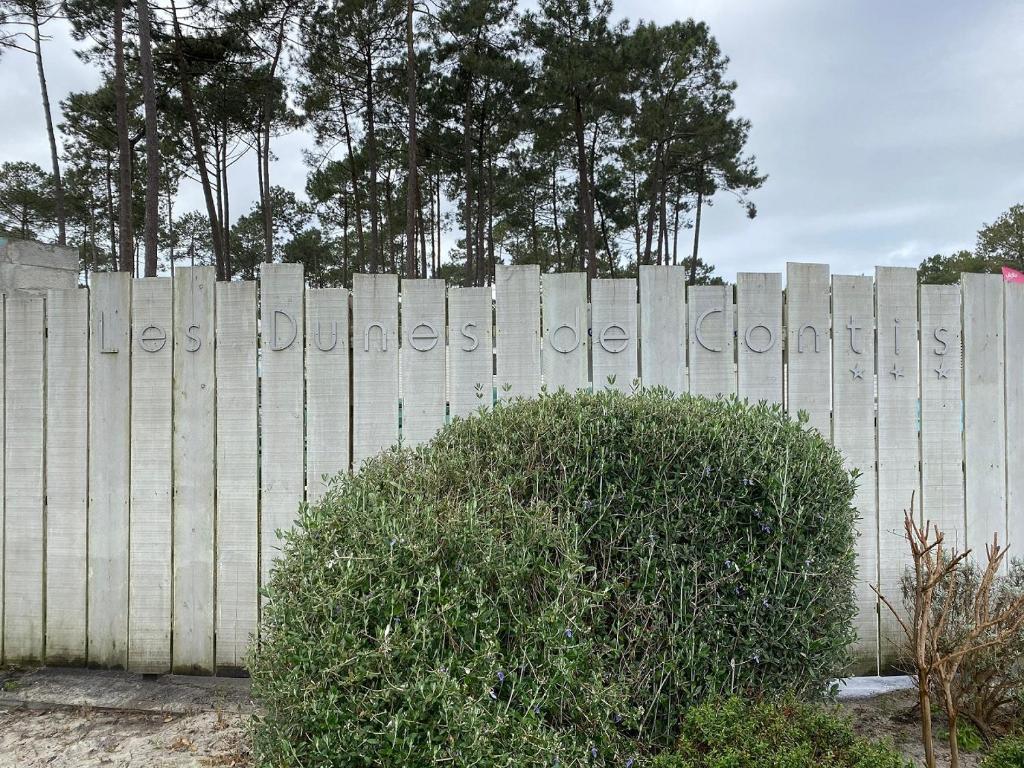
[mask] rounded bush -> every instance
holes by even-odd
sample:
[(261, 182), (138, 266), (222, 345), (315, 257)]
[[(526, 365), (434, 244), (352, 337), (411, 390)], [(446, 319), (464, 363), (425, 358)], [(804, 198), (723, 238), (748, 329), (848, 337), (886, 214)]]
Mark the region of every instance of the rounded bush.
[(776, 407), (690, 397), (653, 390), (628, 397), (614, 393), (541, 395), (455, 421), (424, 448), (391, 451), (365, 463), (355, 476), (339, 477), (322, 500), (304, 510), (268, 585), (259, 646), (251, 662), (254, 692), (263, 705), (254, 746), (264, 765), (394, 766), (642, 765), (655, 751), (673, 744), (685, 708), (711, 696), (774, 690), (819, 691), (843, 668), (852, 634), (855, 523), (854, 482), (833, 447)]

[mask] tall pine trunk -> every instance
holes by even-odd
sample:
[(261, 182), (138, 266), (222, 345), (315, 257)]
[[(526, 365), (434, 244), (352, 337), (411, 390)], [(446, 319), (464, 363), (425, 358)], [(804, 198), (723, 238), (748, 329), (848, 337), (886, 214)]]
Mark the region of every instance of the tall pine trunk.
[(228, 173), (228, 130), (226, 119), (223, 126), (224, 138), (224, 145), (222, 157), (223, 166), (222, 173), (222, 183), (223, 213), (220, 220), (221, 225), (223, 249), (222, 268), (222, 280), (230, 280), (232, 275), (232, 258), (230, 234), (230, 209)]
[(635, 253), (637, 264), (642, 264), (642, 242), (640, 212), (641, 207), (640, 188), (635, 171), (631, 175), (631, 193), (633, 221), (633, 230)]
[(167, 210), (168, 254), (171, 271), (173, 272), (174, 261), (175, 257), (176, 235), (174, 231), (173, 202), (173, 196), (170, 182), (166, 187)]
[(394, 242), (394, 224), (393, 207), (390, 203), (393, 199), (393, 188), (390, 167), (384, 176), (384, 199), (386, 204), (383, 211), (384, 239), (382, 246), (382, 258), (380, 271), (400, 273), (400, 259), (395, 259)]
[(87, 288), (89, 287), (90, 269), (91, 264), (95, 257), (96, 251), (95, 228), (91, 216), (87, 218), (86, 225), (88, 247), (83, 259), (84, 283)]
[(694, 224), (694, 234), (690, 270), (689, 284), (692, 285), (696, 284), (699, 243), (703, 198), (703, 192), (698, 190)]
[(574, 101), (574, 124), (577, 147), (577, 166), (580, 212), (580, 232), (581, 244), (580, 267), (587, 272), (589, 279), (595, 279), (596, 275), (593, 199), (590, 187), (590, 170), (585, 138), (585, 124), (581, 100), (575, 96)]
[(441, 270), (442, 254), (442, 249), (443, 223), (441, 211), (441, 189), (440, 172), (435, 177), (435, 191), (436, 211), (435, 215), (436, 235), (436, 253), (435, 270), (434, 274), (439, 274)]
[(362, 271), (365, 262), (366, 252), (362, 219), (362, 211), (357, 172), (349, 122), (347, 105), (342, 105), (342, 111), (347, 151), (352, 187), (353, 200), (357, 237), (357, 257), (353, 266), (353, 271)]
[[(224, 165), (222, 158), (226, 148), (218, 129), (214, 129), (212, 137), (214, 148), (214, 171), (216, 179), (215, 195), (216, 217), (213, 221), (217, 222), (220, 237), (223, 245), (224, 231), (223, 225), (225, 207), (224, 202), (225, 189), (222, 172)], [(218, 281), (224, 280), (224, 260), (223, 256), (217, 259), (216, 270), (216, 277)]]
[(127, 91), (124, 48), (124, 7), (121, 0), (115, 0), (113, 33), (115, 73), (114, 84), (117, 140), (118, 149), (118, 262), (120, 271), (132, 272), (134, 267), (134, 239), (132, 215), (132, 183), (131, 150), (128, 123)]
[(274, 243), (273, 236), (273, 213), (270, 183), (270, 123), (265, 123), (263, 127), (262, 156), (258, 158), (259, 170), (262, 179), (261, 186), (264, 195), (261, 201), (261, 210), (263, 221), (263, 231), (265, 252), (264, 257), (265, 263), (272, 263)]
[(116, 214), (114, 202), (113, 181), (113, 161), (109, 150), (106, 155), (105, 171), (106, 191), (106, 202), (108, 225), (108, 236), (110, 249), (111, 267), (116, 271), (119, 265), (117, 249), (116, 220)]
[(54, 180), (55, 210), (58, 228), (58, 244), (62, 246), (66, 245), (66, 215), (63, 183), (60, 169), (59, 158), (54, 129), (42, 54), (40, 23), (37, 5), (32, 4), (32, 17), (33, 37), (38, 77), (50, 149), (52, 169)]
[(367, 50), (364, 61), (366, 70), (365, 79), (365, 107), (367, 135), (367, 157), (369, 177), (369, 207), (371, 228), (370, 237), (370, 253), (369, 272), (378, 273), (381, 267), (381, 254), (379, 245), (380, 223), (380, 201), (377, 186), (378, 163), (375, 120), (375, 103), (373, 63), (371, 54)]
[(607, 254), (610, 275), (613, 279), (615, 276), (615, 256), (612, 251), (608, 231), (605, 215), (600, 205), (595, 198), (595, 205), (600, 225), (604, 248)]
[(557, 159), (553, 159), (552, 166), (551, 196), (552, 208), (553, 232), (555, 241), (555, 245), (557, 264), (558, 269), (561, 270), (563, 266), (562, 256), (561, 239), (557, 201), (558, 197), (557, 180)]
[(488, 283), (493, 285), (496, 273), (496, 262), (494, 236), (493, 226), (494, 222), (494, 181), (493, 160), (488, 159), (488, 190), (487, 213), (487, 232), (488, 254)]
[(463, 212), (463, 222), (465, 231), (466, 265), (466, 282), (470, 285), (477, 285), (475, 277), (475, 270), (476, 264), (474, 256), (475, 230), (473, 225), (474, 219), (473, 213), (474, 201), (472, 123), (472, 85), (467, 77), (466, 87), (467, 91), (463, 114), (463, 171), (465, 179), (465, 198)]
[(649, 183), (647, 224), (643, 264), (652, 264), (652, 248), (656, 215), (656, 204), (662, 165), (663, 145), (659, 142), (656, 147), (655, 160), (651, 170)]
[(157, 273), (158, 252), (160, 174), (160, 153), (157, 118), (156, 90), (152, 56), (151, 25), (148, 0), (137, 0), (137, 7), (139, 26), (139, 57), (143, 94), (146, 152), (146, 172), (144, 242), (145, 254), (144, 271), (145, 277), (155, 277)]
[(665, 175), (665, 168), (662, 169), (659, 195), (660, 199), (659, 208), (659, 240), (657, 252), (657, 262), (659, 265), (668, 263), (668, 237), (667, 214), (667, 201)]
[[(537, 196), (535, 190), (531, 195), (530, 241), (531, 245), (531, 257), (533, 261), (540, 263), (537, 215)], [(545, 265), (541, 264), (541, 272), (547, 272)]]
[(286, 9), (282, 14), (278, 27), (274, 53), (268, 73), (264, 98), (261, 129), (262, 141), (257, 143), (257, 153), (258, 173), (260, 177), (261, 207), (265, 251), (263, 260), (270, 264), (273, 260), (273, 215), (270, 178), (271, 131), (274, 118), (274, 83), (284, 46), (286, 25), (288, 16)]
[(487, 118), (486, 109), (486, 97), (484, 97), (478, 126), (476, 145), (476, 169), (477, 189), (476, 198), (477, 202), (476, 213), (476, 253), (478, 286), (486, 285), (487, 277), (486, 224), (487, 220), (488, 186), (484, 170), (484, 158), (485, 152), (484, 141), (485, 127)]
[(681, 207), (679, 198), (677, 192), (674, 208), (673, 236), (672, 257), (672, 265), (675, 266), (677, 265), (679, 231), (680, 209)]
[(349, 243), (348, 238), (349, 216), (349, 204), (348, 195), (343, 193), (342, 200), (343, 210), (341, 246), (342, 244), (342, 269), (341, 282), (342, 286), (350, 284), (348, 275), (349, 267)]
[(174, 37), (174, 51), (179, 74), (182, 103), (192, 142), (193, 155), (198, 169), (211, 230), (212, 243), (219, 272), (223, 272), (223, 247), (221, 237), (221, 228), (218, 220), (209, 171), (207, 165), (204, 144), (197, 111), (194, 101), (188, 73), (188, 69), (181, 43), (182, 34), (179, 20), (177, 16), (175, 0), (171, 0), (172, 17)]
[[(422, 185), (417, 184), (417, 197), (416, 202), (420, 255), (419, 259), (420, 277), (425, 278), (433, 275), (428, 273), (427, 260), (426, 230), (427, 220), (424, 214), (422, 190)], [(429, 176), (427, 182), (429, 186)]]
[(436, 185), (435, 180), (428, 175), (428, 180), (430, 191), (429, 197), (430, 213), (430, 227), (431, 231), (430, 238), (431, 274), (433, 277), (437, 277), (439, 272), (439, 260), (440, 244), (439, 239), (440, 223), (438, 219), (439, 214), (435, 214), (435, 193)]
[(416, 86), (417, 82), (414, 43), (413, 12), (414, 6), (413, 0), (407, 0), (406, 43), (408, 146), (408, 174), (406, 196), (406, 226), (405, 249), (406, 271), (407, 276), (412, 277), (416, 274), (416, 224), (418, 192), (417, 163), (417, 124), (416, 120), (417, 100)]

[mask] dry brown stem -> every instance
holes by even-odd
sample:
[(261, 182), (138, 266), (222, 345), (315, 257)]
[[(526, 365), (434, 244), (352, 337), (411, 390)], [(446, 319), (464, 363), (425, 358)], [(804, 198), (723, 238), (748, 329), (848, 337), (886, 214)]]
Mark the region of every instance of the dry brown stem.
[[(961, 663), (973, 654), (1008, 642), (1024, 624), (1024, 594), (993, 610), (992, 592), (1008, 551), (999, 544), (997, 534), (986, 548), (986, 562), (977, 590), (971, 598), (973, 614), (969, 629), (951, 641), (947, 632), (951, 614), (957, 598), (958, 580), (952, 577), (972, 552), (968, 549), (961, 553), (944, 549), (944, 534), (929, 522), (920, 527), (914, 518), (912, 497), (910, 510), (905, 513), (904, 529), (913, 559), (912, 600), (912, 616), (905, 616), (877, 588), (873, 588), (879, 598), (893, 614), (907, 639), (908, 652), (915, 669), (918, 687), (923, 744), (927, 768), (935, 768), (931, 715), (931, 683), (936, 680), (942, 693), (942, 705), (948, 719), (951, 768), (959, 768), (957, 730), (960, 708), (955, 683)], [(947, 584), (940, 606), (935, 604), (936, 589)]]

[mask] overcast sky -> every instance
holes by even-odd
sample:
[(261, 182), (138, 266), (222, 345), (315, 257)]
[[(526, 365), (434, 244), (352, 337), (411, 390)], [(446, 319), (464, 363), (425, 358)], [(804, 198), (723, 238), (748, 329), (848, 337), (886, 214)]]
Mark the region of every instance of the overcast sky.
[[(730, 59), (739, 113), (753, 122), (749, 146), (769, 180), (753, 197), (760, 214), (748, 221), (741, 208), (725, 195), (704, 215), (700, 254), (730, 281), (737, 271), (777, 271), (788, 261), (830, 262), (834, 273), (870, 273), (875, 265), (915, 265), (929, 255), (973, 246), (976, 230), (1024, 197), (1024, 2), (1020, 0), (975, 0), (968, 2), (900, 0), (616, 0), (620, 16), (665, 22), (690, 16), (706, 21)], [(32, 160), (48, 168), (48, 154), (33, 61), (15, 50), (0, 58), (0, 160)], [(72, 40), (56, 26), (45, 52), (53, 106), (70, 91), (94, 87), (96, 76), (74, 57)], [(307, 174), (300, 152), (309, 139), (296, 135), (278, 140), (273, 149), (279, 157), (271, 172), (274, 183), (301, 191)], [(254, 166), (237, 165), (232, 181), (233, 210), (243, 213), (257, 196)], [(185, 205), (201, 208), (201, 197), (195, 189), (184, 191)]]

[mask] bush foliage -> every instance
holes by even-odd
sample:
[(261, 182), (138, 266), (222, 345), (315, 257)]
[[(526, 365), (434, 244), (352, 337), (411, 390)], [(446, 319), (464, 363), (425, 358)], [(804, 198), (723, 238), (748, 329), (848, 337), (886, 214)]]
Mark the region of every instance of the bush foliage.
[(251, 664), (254, 692), (264, 705), (254, 743), (265, 765), (561, 765), (643, 765), (647, 756), (674, 743), (686, 707), (714, 695), (784, 689), (820, 692), (843, 667), (852, 632), (854, 560), (854, 481), (829, 443), (773, 406), (667, 395), (657, 390), (628, 397), (612, 393), (545, 395), (536, 400), (515, 402), (451, 424), (425, 448), (392, 451), (365, 463), (357, 475), (339, 478), (319, 504), (304, 509), (268, 587), (260, 644)]
[(756, 704), (734, 697), (724, 701), (711, 701), (693, 708), (685, 714), (680, 741), (674, 751), (655, 760), (655, 768), (910, 768), (911, 764), (890, 743), (866, 740), (855, 735), (848, 721), (826, 709), (788, 699), (778, 704), (764, 702)]
[(1014, 736), (999, 740), (981, 763), (981, 768), (1021, 768), (1024, 764), (1024, 737)]

